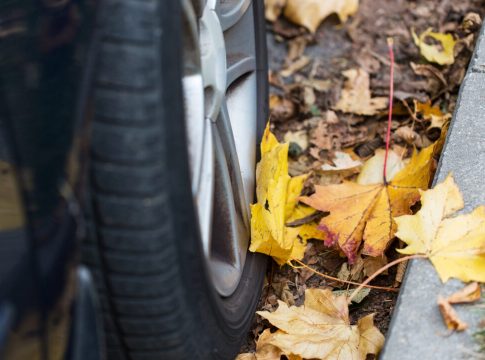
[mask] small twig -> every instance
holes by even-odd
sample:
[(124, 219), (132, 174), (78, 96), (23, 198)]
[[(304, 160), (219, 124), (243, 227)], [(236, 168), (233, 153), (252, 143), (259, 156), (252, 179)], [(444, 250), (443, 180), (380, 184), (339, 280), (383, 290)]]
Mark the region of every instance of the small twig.
[(412, 124), (411, 128), (414, 129), (414, 126), (416, 122), (420, 122), (420, 119), (417, 118), (415, 114), (409, 106), (405, 100), (401, 100), (401, 102), (408, 112), (412, 119)]
[(383, 272), (393, 266), (408, 260), (420, 258), (428, 258), (428, 256), (427, 255), (419, 254), (413, 254), (415, 255), (410, 255), (400, 258), (397, 259), (387, 264), (379, 269), (375, 272), (356, 288), (349, 298), (348, 303), (350, 304), (352, 300), (362, 288), (366, 287), (369, 282), (371, 281)]
[[(373, 289), (396, 292), (400, 291), (398, 289), (389, 287), (385, 287), (370, 285), (369, 286), (367, 282), (363, 287), (361, 283), (344, 280), (325, 274), (322, 273), (312, 268), (299, 260), (291, 260), (296, 262), (303, 267), (324, 278), (343, 283), (353, 285), (359, 286), (360, 288), (365, 287)], [(291, 266), (296, 267), (294, 266), (290, 263)]]
[(368, 50), (368, 52), (384, 65), (389, 66), (390, 66), (390, 62), (381, 55), (376, 52), (372, 50)]
[(386, 176), (387, 170), (387, 164), (390, 142), (391, 131), (392, 119), (393, 103), (394, 91), (394, 61), (393, 42), (393, 38), (388, 38), (387, 41), (389, 50), (390, 64), (390, 81), (389, 100), (388, 123), (386, 137), (386, 146), (384, 162), (383, 173), (383, 181), (386, 186), (387, 184), (387, 180)]

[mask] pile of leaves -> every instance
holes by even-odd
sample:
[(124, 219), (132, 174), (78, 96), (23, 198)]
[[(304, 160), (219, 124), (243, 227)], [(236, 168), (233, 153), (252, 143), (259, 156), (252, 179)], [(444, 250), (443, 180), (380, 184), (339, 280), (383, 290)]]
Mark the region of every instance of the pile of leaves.
[[(271, 127), (267, 127), (261, 143), (262, 158), (257, 170), (257, 202), (252, 205), (252, 238), (250, 250), (270, 254), (275, 261), (270, 269), (254, 326), (238, 359), (278, 359), (283, 355), (290, 359), (363, 359), (380, 351), (408, 257), (426, 257), (432, 262), (444, 282), (452, 276), (466, 281), (485, 282), (485, 208), (479, 207), (470, 214), (451, 217), (464, 203), (452, 176), (429, 191), (457, 97), (458, 89), (464, 77), (485, 8), (479, 1), (469, 0), (465, 2), (356, 0), (266, 0), (266, 14), (273, 36), (270, 78)], [(455, 315), (449, 299), (440, 299), (439, 305), (448, 328), (459, 331), (465, 326)], [(394, 59), (388, 56), (389, 48), (393, 49)]]

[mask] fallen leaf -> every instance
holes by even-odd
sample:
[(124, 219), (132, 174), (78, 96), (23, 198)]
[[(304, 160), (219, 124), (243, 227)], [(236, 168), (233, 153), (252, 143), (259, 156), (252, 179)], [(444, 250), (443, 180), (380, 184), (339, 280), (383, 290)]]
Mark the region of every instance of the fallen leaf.
[(395, 131), (394, 134), (397, 138), (404, 140), (407, 144), (411, 145), (415, 144), (416, 139), (419, 137), (418, 133), (408, 126), (402, 126)]
[(482, 21), (480, 15), (476, 13), (472, 12), (468, 13), (467, 13), (463, 19), (462, 23), (460, 26), (460, 30), (467, 34), (477, 31), (480, 27), (482, 23)]
[(309, 112), (313, 111), (311, 109), (315, 107), (316, 97), (313, 87), (309, 86), (304, 86), (303, 89), (303, 98), (304, 110), (305, 112)]
[[(363, 260), (363, 265), (364, 275), (368, 277), (372, 275), (378, 270), (385, 266), (388, 262), (387, 258), (384, 254), (383, 256), (373, 257), (365, 257)], [(388, 274), (387, 270), (382, 273), (383, 274)]]
[(446, 299), (439, 297), (438, 300), (438, 305), (444, 321), (446, 325), (449, 330), (463, 331), (467, 329), (468, 325), (459, 318), (456, 312)]
[(323, 217), (328, 215), (329, 213), (328, 212), (324, 212), (312, 209), (312, 212), (308, 215), (302, 218), (295, 220), (286, 223), (286, 226), (291, 227), (296, 227), (313, 222), (318, 221)]
[(290, 290), (288, 285), (288, 281), (283, 281), (281, 282), (273, 282), (271, 285), (274, 291), (276, 296), (287, 304), (290, 305), (295, 305), (295, 303), (292, 292)]
[(343, 263), (337, 275), (338, 278), (342, 280), (347, 281), (347, 280), (360, 282), (362, 280), (364, 264), (362, 258), (359, 256), (355, 262), (353, 263), (355, 264), (350, 265), (346, 262)]
[(385, 144), (383, 140), (380, 136), (378, 136), (368, 141), (359, 145), (354, 148), (354, 152), (360, 157), (362, 158), (366, 158), (373, 155), (378, 148)]
[[(414, 42), (420, 50), (421, 55), (427, 60), (441, 65), (449, 65), (454, 63), (454, 52), (455, 40), (451, 34), (446, 34), (434, 32), (429, 28), (418, 36), (413, 29), (411, 30)], [(435, 45), (431, 45), (425, 42), (425, 41), (428, 36), (439, 42), (441, 46)]]
[[(317, 228), (318, 220), (314, 220), (314, 221), (300, 225), (293, 228), (297, 229), (297, 236), (299, 240), (305, 243), (310, 239), (316, 239), (324, 241), (326, 238), (326, 233)], [(314, 213), (315, 211), (314, 209), (303, 204), (297, 204), (287, 219), (287, 228), (289, 223), (291, 223), (308, 216)]]
[[(374, 156), (367, 160), (364, 165), (358, 177), (356, 182), (362, 185), (375, 184), (383, 182), (382, 171), (384, 164), (385, 154), (385, 150), (381, 149), (377, 149)], [(405, 167), (405, 165), (400, 156), (393, 151), (389, 151), (388, 155), (386, 175), (386, 179), (389, 181), (393, 179), (395, 175)]]
[[(272, 338), (270, 329), (265, 329), (259, 336), (256, 346), (256, 353), (246, 353), (238, 355), (235, 360), (279, 360), (283, 354), (282, 350), (275, 346), (270, 342)], [(298, 356), (292, 355), (287, 356), (288, 360), (302, 360), (302, 358)]]
[(265, 18), (269, 21), (273, 22), (276, 21), (282, 12), (287, 0), (265, 0)]
[(396, 235), (408, 245), (407, 248), (397, 250), (404, 254), (422, 254), (427, 256), (431, 261), (443, 282), (452, 277), (465, 281), (476, 281), (485, 282), (485, 206), (480, 206), (468, 214), (450, 217), (455, 212), (463, 208), (464, 205), (462, 195), (450, 174), (445, 181), (435, 186), (435, 188), (427, 191), (421, 191), (421, 209), (414, 215), (406, 215), (395, 218), (398, 228)]
[(327, 359), (332, 360), (365, 359), (368, 354), (377, 354), (383, 346), (384, 337), (373, 324), (373, 314), (366, 316), (358, 321), (357, 325), (350, 325), (349, 315), (346, 296), (335, 296), (329, 289), (307, 289), (305, 293), (305, 299), (304, 306), (298, 307), (294, 306), (288, 307), (285, 303), (280, 301), (277, 310), (271, 313), (266, 311), (258, 311), (257, 313), (279, 329), (272, 334), (267, 328), (264, 340), (264, 344), (270, 344), (278, 348), (286, 356), (298, 356), (308, 359)]
[(288, 131), (284, 136), (284, 141), (289, 143), (293, 142), (299, 145), (302, 151), (305, 151), (308, 147), (308, 135), (306, 130), (301, 130), (297, 131)]
[[(243, 354), (238, 354), (235, 359), (236, 360), (257, 360), (257, 358), (255, 353), (241, 353)], [(273, 357), (273, 359), (278, 359), (275, 357)]]
[(371, 98), (369, 74), (362, 69), (352, 69), (344, 71), (343, 74), (347, 79), (342, 90), (340, 99), (334, 107), (335, 110), (362, 115), (373, 115), (386, 108), (389, 100), (385, 97)]
[(426, 134), (429, 138), (433, 140), (437, 140), (440, 136), (443, 128), (447, 129), (447, 127), (451, 119), (451, 114), (447, 113), (443, 113), (437, 105), (431, 107), (431, 101), (429, 100), (424, 103), (419, 102), (415, 100), (414, 103), (416, 114), (419, 114), (425, 120), (430, 122), (426, 130)]
[(361, 256), (358, 256), (356, 261), (352, 264), (350, 271), (351, 276), (350, 280), (359, 282), (363, 279), (364, 262)]
[(367, 72), (371, 74), (377, 73), (380, 69), (381, 65), (381, 62), (374, 56), (370, 53), (368, 49), (364, 48), (358, 55), (356, 59), (358, 65), (362, 68)]
[(337, 278), (342, 280), (346, 281), (350, 279), (350, 273), (349, 266), (347, 262), (344, 262), (341, 266), (341, 267), (337, 274)]
[(295, 104), (291, 100), (272, 94), (270, 97), (269, 102), (271, 114), (271, 120), (275, 122), (279, 122), (287, 120), (291, 118), (296, 115), (297, 110)]
[(335, 150), (350, 147), (363, 142), (368, 139), (368, 129), (364, 126), (357, 126), (359, 127), (350, 126), (344, 121), (338, 118), (334, 111), (326, 111), (324, 117), (319, 120), (315, 129), (310, 132), (310, 142), (321, 150)]
[(415, 101), (415, 108), (416, 114), (421, 115), (423, 119), (430, 122), (430, 123), (426, 130), (427, 136), (435, 140), (440, 136), (442, 128), (447, 126), (451, 119), (451, 114), (448, 113), (444, 114), (438, 106), (432, 106), (429, 100), (425, 103)]
[(285, 64), (290, 64), (294, 61), (302, 56), (303, 56), (306, 47), (308, 42), (309, 42), (308, 34), (304, 34), (306, 35), (299, 36), (288, 41), (288, 49), (287, 56), (285, 60)]
[(443, 114), (439, 107), (440, 106), (434, 105), (434, 107), (431, 103), (431, 99), (423, 103), (415, 100), (414, 103), (414, 107), (416, 111), (416, 113), (421, 114), (425, 120), (431, 120), (432, 115), (433, 116), (443, 116)]
[(429, 78), (432, 78), (439, 81), (440, 82), (442, 86), (446, 87), (449, 85), (448, 84), (441, 71), (435, 67), (429, 64), (416, 64), (412, 62), (411, 61), (410, 65), (413, 70), (415, 74)]
[(308, 175), (304, 174), (294, 177), (288, 176), (288, 143), (280, 144), (274, 135), (269, 131), (269, 123), (265, 130), (261, 144), (261, 151), (262, 157), (256, 171), (257, 180), (256, 193), (258, 203), (251, 205), (251, 238), (250, 251), (264, 253), (272, 256), (278, 264), (284, 264), (290, 260), (303, 258), (307, 240), (311, 238), (325, 240), (325, 233), (318, 229), (315, 222), (294, 227), (286, 226), (286, 224), (305, 217), (316, 211), (303, 204), (299, 204), (298, 200)]
[(329, 80), (323, 80), (312, 78), (308, 79), (303, 79), (301, 83), (302, 85), (311, 87), (315, 90), (322, 92), (325, 92), (331, 89), (333, 83)]
[(398, 287), (403, 281), (408, 262), (406, 261), (399, 263), (397, 266), (396, 274), (394, 283), (393, 287)]
[(362, 166), (362, 162), (358, 160), (354, 160), (350, 155), (344, 152), (340, 151), (335, 151), (335, 156), (332, 161), (334, 165), (325, 164), (321, 166), (321, 171), (346, 171), (353, 170), (357, 169)]
[(309, 64), (311, 60), (308, 56), (302, 56), (295, 61), (291, 63), (284, 69), (279, 74), (283, 77), (288, 77), (292, 75), (296, 72), (301, 70)]
[(297, 199), (302, 189), (306, 175), (291, 178), (288, 174), (288, 143), (280, 144), (274, 135), (269, 131), (269, 123), (265, 130), (261, 144), (261, 160), (258, 164), (256, 171), (257, 183), (256, 190), (257, 202), (251, 206), (251, 238), (250, 251), (264, 253), (272, 256), (279, 264), (283, 264), (292, 259), (302, 259), (306, 242), (298, 238), (299, 228), (290, 228), (285, 226), (286, 221), (296, 207)]
[(415, 106), (416, 113), (421, 115), (424, 119), (429, 121), (433, 121), (433, 119), (442, 118), (446, 118), (450, 116), (450, 114), (446, 114), (442, 112), (440, 108), (436, 105), (432, 106), (431, 102), (429, 99), (427, 102), (423, 103), (416, 101), (414, 102)]
[(422, 150), (419, 154), (415, 152), (407, 165), (395, 175), (392, 181), (387, 184), (383, 184), (383, 179), (379, 179), (381, 183), (364, 185), (347, 181), (339, 185), (315, 186), (315, 193), (308, 197), (301, 197), (301, 201), (320, 211), (329, 211), (330, 215), (322, 219), (318, 226), (328, 234), (324, 245), (331, 246), (338, 245), (352, 264), (356, 259), (356, 254), (362, 242), (365, 243), (361, 254), (373, 256), (381, 256), (387, 248), (395, 233), (395, 224), (392, 218), (401, 214), (411, 214), (410, 208), (420, 197), (419, 189), (427, 189), (430, 180), (433, 161), (433, 144), (431, 146)]
[[(370, 288), (363, 288), (352, 298), (352, 302), (357, 304), (362, 302), (369, 294), (370, 292)], [(355, 290), (356, 289), (351, 289), (347, 290), (336, 290), (332, 291), (335, 297), (336, 296), (341, 296), (343, 295), (347, 297), (347, 298), (351, 296)]]
[(298, 25), (304, 26), (313, 33), (314, 33), (322, 21), (330, 15), (336, 12), (341, 22), (345, 22), (348, 17), (356, 13), (358, 9), (359, 0), (288, 0), (284, 13), (286, 18)]
[(481, 290), (480, 285), (476, 282), (472, 282), (460, 290), (456, 292), (451, 295), (446, 299), (450, 304), (467, 303), (471, 303), (480, 300), (481, 296)]

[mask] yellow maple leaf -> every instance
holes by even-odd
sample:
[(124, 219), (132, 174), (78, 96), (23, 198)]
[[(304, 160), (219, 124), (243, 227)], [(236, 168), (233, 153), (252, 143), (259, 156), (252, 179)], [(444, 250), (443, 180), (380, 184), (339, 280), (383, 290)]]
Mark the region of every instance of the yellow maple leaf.
[(357, 325), (350, 324), (346, 295), (336, 296), (328, 289), (307, 289), (305, 293), (305, 299), (304, 306), (289, 306), (280, 300), (277, 310), (271, 313), (266, 311), (258, 311), (257, 313), (279, 329), (275, 333), (270, 333), (269, 329), (263, 332), (264, 337), (259, 339), (257, 343), (263, 342), (266, 346), (271, 345), (277, 349), (283, 354), (292, 358), (344, 360), (351, 359), (365, 359), (368, 354), (377, 354), (383, 346), (384, 337), (373, 324), (373, 314), (368, 315), (358, 321)]
[(389, 100), (385, 97), (371, 97), (369, 74), (362, 69), (358, 68), (359, 69), (351, 69), (347, 70), (342, 73), (347, 79), (342, 90), (340, 98), (334, 108), (336, 110), (349, 113), (353, 113), (361, 115), (373, 115), (386, 108)]
[(321, 22), (331, 14), (336, 13), (339, 17), (340, 21), (345, 22), (347, 18), (357, 12), (359, 4), (359, 0), (288, 0), (283, 14), (291, 21), (297, 24), (305, 27), (313, 33), (316, 31)]
[(432, 106), (430, 100), (424, 103), (419, 102), (414, 99), (415, 109), (416, 113), (421, 114), (424, 120), (430, 121), (430, 125), (428, 126), (428, 130), (434, 128), (439, 128), (443, 133), (443, 129), (447, 130), (447, 126), (451, 118), (451, 114), (449, 113), (444, 114), (438, 106)]
[(373, 256), (381, 256), (387, 248), (394, 235), (396, 227), (393, 217), (411, 213), (410, 208), (420, 197), (419, 189), (427, 189), (430, 180), (433, 161), (434, 144), (422, 150), (419, 154), (415, 152), (407, 165), (395, 175), (391, 182), (387, 184), (380, 183), (363, 185), (351, 182), (346, 182), (337, 185), (315, 186), (315, 193), (308, 197), (302, 197), (301, 201), (318, 210), (329, 211), (330, 215), (321, 220), (320, 226), (326, 233), (327, 238), (324, 243), (328, 246), (338, 245), (351, 262), (355, 261), (356, 253), (364, 241), (363, 254)]
[(316, 229), (311, 231), (308, 224), (298, 227), (286, 227), (286, 223), (309, 215), (308, 211), (303, 206), (298, 204), (298, 198), (308, 175), (303, 175), (292, 178), (288, 175), (288, 143), (280, 144), (274, 135), (269, 131), (269, 123), (265, 130), (261, 144), (261, 151), (262, 157), (256, 171), (257, 184), (256, 188), (257, 202), (251, 206), (251, 238), (250, 251), (264, 253), (270, 255), (280, 264), (284, 264), (290, 260), (303, 258), (306, 242), (309, 236), (316, 237), (317, 235), (321, 238), (324, 234)]
[[(421, 55), (427, 60), (441, 65), (449, 65), (454, 63), (454, 47), (456, 42), (451, 34), (446, 34), (434, 32), (429, 28), (418, 36), (413, 29), (411, 29), (413, 40), (420, 50)], [(438, 41), (441, 45), (431, 45), (426, 43), (425, 41), (428, 36)]]
[(452, 277), (465, 281), (473, 281), (485, 282), (485, 206), (481, 206), (468, 214), (450, 217), (454, 213), (464, 207), (462, 195), (450, 174), (443, 183), (437, 185), (434, 189), (421, 192), (421, 209), (414, 215), (406, 215), (395, 218), (398, 228), (396, 235), (409, 246), (398, 251), (404, 254), (424, 254), (430, 259), (443, 282)]

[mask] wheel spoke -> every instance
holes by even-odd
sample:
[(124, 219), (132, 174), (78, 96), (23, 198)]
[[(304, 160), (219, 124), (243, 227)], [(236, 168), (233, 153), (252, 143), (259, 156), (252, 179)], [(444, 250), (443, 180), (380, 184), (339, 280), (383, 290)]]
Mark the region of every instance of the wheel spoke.
[(206, 119), (203, 135), (203, 151), (202, 151), (200, 171), (198, 178), (198, 183), (196, 186), (195, 199), (204, 253), (205, 253), (207, 257), (210, 252), (211, 245), (213, 204), (214, 200), (214, 154), (215, 152), (213, 140), (213, 123), (208, 119)]
[(238, 158), (239, 167), (246, 198), (245, 203), (247, 207), (253, 200), (255, 180), (256, 155), (257, 113), (257, 104), (254, 100), (256, 95), (256, 73), (254, 72), (243, 79), (229, 90), (225, 101), (222, 108), (221, 119), (229, 120), (232, 130), (232, 138), (234, 141)]
[(235, 201), (240, 212), (244, 223), (247, 229), (249, 229), (249, 209), (242, 174), (242, 170), (239, 163), (239, 159), (236, 144), (233, 133), (229, 114), (225, 100), (222, 104), (220, 115), (217, 122), (217, 127), (221, 140), (222, 150), (227, 161), (227, 165), (234, 195)]
[(252, 25), (254, 20), (252, 11), (247, 11), (242, 18), (238, 19), (240, 21), (224, 33), (224, 37), (226, 48), (227, 70), (227, 88), (242, 76), (256, 70), (255, 47), (255, 37), (254, 30)]
[(251, 4), (252, 0), (217, 0), (216, 9), (220, 19), (222, 28), (225, 31), (233, 26), (238, 23), (245, 13)]
[(244, 75), (249, 73), (255, 71), (256, 67), (256, 61), (254, 57), (247, 57), (238, 60), (229, 66), (227, 73), (227, 82), (228, 88)]
[(217, 278), (216, 284), (218, 284), (220, 293), (227, 295), (233, 292), (237, 285), (248, 247), (248, 240), (249, 234), (247, 225), (244, 219), (244, 213), (240, 208), (240, 201), (238, 197), (238, 191), (235, 191), (231, 167), (231, 158), (225, 157), (228, 154), (224, 138), (226, 134), (220, 134), (220, 130), (218, 124), (213, 124), (213, 138), (215, 154), (215, 186), (213, 210), (213, 227), (210, 251), (211, 262), (215, 264), (213, 270), (213, 276)]

